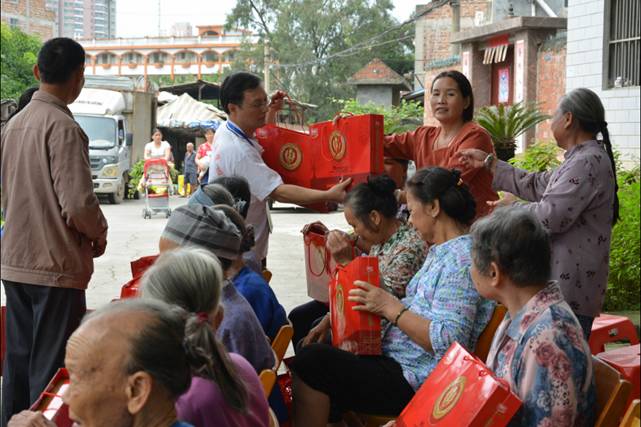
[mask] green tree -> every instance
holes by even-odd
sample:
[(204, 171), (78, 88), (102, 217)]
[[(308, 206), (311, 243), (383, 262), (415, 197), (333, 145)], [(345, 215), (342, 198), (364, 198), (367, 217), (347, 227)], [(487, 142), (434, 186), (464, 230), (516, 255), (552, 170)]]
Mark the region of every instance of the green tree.
[(355, 114), (379, 114), (384, 116), (384, 134), (390, 134), (401, 133), (414, 130), (423, 124), (424, 107), (416, 102), (401, 102), (400, 106), (384, 107), (373, 103), (361, 104), (354, 99), (348, 99), (346, 100), (336, 100), (337, 104), (341, 106), (340, 111)]
[(37, 60), (37, 54), (43, 43), (38, 38), (27, 34), (16, 28), (12, 28), (8, 25), (1, 23), (0, 28), (1, 39), (0, 42), (0, 95), (2, 99), (9, 98), (17, 99), (24, 90), (31, 86), (38, 85), (33, 75), (32, 69)]
[(398, 72), (403, 73), (413, 69), (413, 58), (410, 47), (414, 28), (410, 25), (400, 25), (390, 14), (393, 8), (392, 2), (388, 0), (239, 0), (227, 21), (228, 27), (247, 28), (259, 35), (259, 44), (243, 43), (232, 67), (235, 71), (242, 69), (262, 73), (264, 64), (264, 41), (268, 40), (273, 64), (271, 68), (272, 87), (286, 90), (296, 99), (320, 106), (311, 119), (326, 119), (341, 108), (334, 100), (354, 97), (354, 87), (347, 84), (348, 78), (375, 57), (382, 59)]

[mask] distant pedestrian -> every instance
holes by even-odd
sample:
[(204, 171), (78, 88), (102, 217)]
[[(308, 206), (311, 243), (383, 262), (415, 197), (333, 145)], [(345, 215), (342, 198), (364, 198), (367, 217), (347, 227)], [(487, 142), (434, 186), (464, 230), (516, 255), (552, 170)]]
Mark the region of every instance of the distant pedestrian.
[(6, 352), (2, 383), (2, 426), (14, 414), (29, 407), (37, 398), (58, 368), (62, 366), (66, 342), (86, 311), (85, 290), (93, 272), (93, 258), (103, 254), (106, 247), (107, 224), (93, 190), (88, 150), (88, 138), (67, 108), (78, 96), (84, 84), (85, 51), (77, 42), (67, 38), (54, 38), (45, 43), (39, 53), (33, 74), (41, 83), (30, 103), (2, 129), (0, 146), (1, 164), (2, 208), (7, 220), (2, 240), (1, 263), (1, 277), (7, 299)]
[[(190, 142), (186, 144), (186, 152), (184, 157), (183, 168), (184, 177), (185, 193), (185, 197), (192, 194), (196, 189), (198, 185), (197, 167), (195, 161), (196, 157), (196, 153), (194, 150), (194, 144)], [(187, 192), (187, 186), (189, 186), (189, 192)]]
[(199, 177), (199, 181), (205, 184), (209, 182), (209, 173), (210, 155), (212, 150), (215, 133), (213, 129), (209, 128), (205, 130), (205, 142), (201, 144), (198, 148), (196, 159), (196, 163), (198, 167)]

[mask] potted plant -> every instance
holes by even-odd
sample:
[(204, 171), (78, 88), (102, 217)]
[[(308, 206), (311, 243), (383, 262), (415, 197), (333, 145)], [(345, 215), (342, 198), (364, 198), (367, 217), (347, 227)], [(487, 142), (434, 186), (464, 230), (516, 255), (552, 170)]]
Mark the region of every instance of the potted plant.
[(495, 106), (489, 106), (483, 107), (477, 112), (476, 120), (482, 127), (486, 129), (492, 138), (496, 153), (499, 159), (506, 161), (515, 156), (516, 138), (534, 126), (550, 117), (540, 111), (537, 104), (527, 104), (520, 102), (510, 106), (502, 104)]

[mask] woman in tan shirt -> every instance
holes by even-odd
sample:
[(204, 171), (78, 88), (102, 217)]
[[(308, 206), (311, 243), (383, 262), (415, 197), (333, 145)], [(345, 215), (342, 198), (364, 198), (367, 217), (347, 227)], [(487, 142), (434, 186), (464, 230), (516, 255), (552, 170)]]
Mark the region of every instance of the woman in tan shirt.
[(489, 135), (482, 127), (472, 121), (474, 112), (474, 100), (471, 84), (463, 74), (454, 70), (441, 72), (433, 81), (430, 93), (430, 107), (433, 115), (439, 121), (439, 126), (422, 126), (410, 132), (385, 136), (385, 156), (413, 160), (416, 164), (417, 169), (432, 166), (438, 166), (450, 169), (455, 168), (462, 172), (461, 178), (467, 185), (475, 200), (477, 217), (483, 216), (489, 213), (491, 208), (486, 202), (498, 200), (498, 195), (492, 188), (492, 174), (483, 168), (464, 169), (456, 153), (462, 149), (475, 148), (488, 152), (495, 152)]

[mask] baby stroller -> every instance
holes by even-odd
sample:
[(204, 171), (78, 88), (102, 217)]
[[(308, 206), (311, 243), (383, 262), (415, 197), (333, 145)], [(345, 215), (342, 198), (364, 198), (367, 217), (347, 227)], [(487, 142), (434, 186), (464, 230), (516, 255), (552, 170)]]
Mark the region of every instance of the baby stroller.
[(147, 219), (152, 217), (154, 213), (164, 213), (167, 218), (170, 216), (171, 212), (169, 205), (169, 195), (172, 184), (168, 165), (166, 159), (147, 159), (144, 164), (144, 170), (141, 185), (145, 191), (145, 206), (142, 212), (143, 218)]

